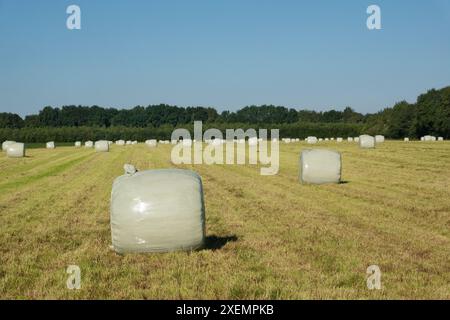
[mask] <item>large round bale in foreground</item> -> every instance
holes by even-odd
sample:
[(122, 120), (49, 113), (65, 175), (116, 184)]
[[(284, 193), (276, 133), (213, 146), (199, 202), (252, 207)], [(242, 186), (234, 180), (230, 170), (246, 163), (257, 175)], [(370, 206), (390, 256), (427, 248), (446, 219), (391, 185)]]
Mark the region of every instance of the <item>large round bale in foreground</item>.
[(100, 140), (95, 142), (95, 151), (98, 152), (109, 152), (109, 145), (108, 141), (102, 140)]
[(373, 136), (367, 135), (361, 135), (359, 140), (359, 144), (360, 148), (368, 149), (371, 148), (375, 148), (375, 139)]
[(119, 253), (144, 252), (166, 252), (180, 250), (192, 250), (200, 248), (204, 245), (205, 237), (205, 218), (202, 183), (199, 175), (192, 171), (176, 169), (165, 169), (136, 172), (133, 166), (125, 165), (126, 174), (115, 179), (112, 189), (111, 200), (111, 222), (112, 244), (115, 251)]
[(13, 144), (9, 144), (6, 150), (7, 156), (13, 158), (18, 158), (25, 157), (25, 147), (24, 143), (11, 143)]
[(13, 141), (11, 141), (7, 140), (3, 142), (2, 145), (2, 151), (7, 151), (8, 146), (17, 142)]
[(336, 151), (319, 149), (312, 150), (302, 150), (300, 158), (300, 180), (302, 183), (317, 184), (340, 183), (341, 179), (342, 162), (340, 153)]

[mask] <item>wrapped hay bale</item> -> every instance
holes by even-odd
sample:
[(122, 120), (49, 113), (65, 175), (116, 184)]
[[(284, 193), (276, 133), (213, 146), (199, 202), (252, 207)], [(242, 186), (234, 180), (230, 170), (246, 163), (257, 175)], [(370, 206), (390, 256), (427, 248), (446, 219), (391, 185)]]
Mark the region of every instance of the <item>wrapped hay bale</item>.
[(428, 141), (426, 142), (432, 141), (436, 141), (436, 137), (429, 135), (427, 135), (423, 137), (425, 139), (422, 141)]
[(8, 144), (6, 151), (7, 156), (11, 158), (18, 158), (25, 157), (25, 147), (24, 143), (18, 143), (14, 142), (16, 143)]
[(7, 140), (3, 142), (2, 145), (2, 151), (7, 151), (8, 146), (17, 142), (13, 141), (9, 141)]
[(438, 141), (444, 141), (444, 138), (442, 137), (438, 137)]
[(182, 142), (183, 147), (191, 147), (192, 145), (192, 140), (190, 139), (183, 139)]
[(258, 144), (258, 139), (255, 137), (250, 137), (248, 140), (248, 145), (251, 146), (257, 146)]
[(361, 135), (359, 138), (359, 144), (360, 148), (368, 149), (369, 148), (375, 148), (375, 139), (373, 136), (367, 135)]
[(157, 147), (157, 140), (153, 139), (149, 139), (151, 140), (146, 140), (145, 144), (146, 142), (146, 146), (147, 145), (150, 147)]
[(126, 143), (126, 145), (132, 145), (132, 141), (131, 140), (127, 140)]
[(116, 143), (116, 145), (120, 146), (124, 146), (125, 145), (125, 141), (123, 140), (118, 140), (114, 143)]
[(421, 141), (425, 141), (425, 137), (421, 137), (421, 139), (420, 137)]
[(359, 143), (359, 137), (354, 137), (354, 142)]
[(81, 147), (81, 142), (80, 141), (76, 141), (74, 144), (75, 147)]
[(319, 138), (318, 141), (321, 142), (323, 141), (323, 138)]
[(202, 183), (199, 175), (192, 171), (175, 169), (165, 169), (137, 172), (132, 165), (125, 166), (126, 174), (115, 179), (112, 189), (110, 207), (112, 243), (114, 250), (120, 253), (143, 252), (166, 252), (178, 250), (192, 250), (200, 248), (204, 245), (205, 237), (205, 218)]
[(406, 142), (409, 142), (410, 140), (410, 139), (406, 137), (407, 138), (404, 138), (405, 143)]
[(316, 144), (318, 141), (317, 137), (313, 136), (308, 136), (306, 140), (308, 144)]
[(92, 148), (94, 145), (95, 144), (91, 141), (86, 141), (85, 143), (85, 147), (88, 148)]
[(335, 140), (339, 143), (343, 142), (343, 138), (339, 137)]
[(55, 149), (55, 143), (52, 141), (46, 143), (46, 148), (49, 149)]
[(100, 140), (95, 142), (95, 151), (98, 152), (109, 152), (109, 145), (108, 141), (102, 140)]
[(386, 138), (382, 135), (376, 135), (375, 137), (375, 141), (377, 144), (380, 143), (384, 143), (385, 139)]
[(347, 140), (349, 142), (353, 142), (353, 138), (352, 137), (348, 137)]
[(302, 183), (317, 184), (336, 183), (340, 183), (341, 179), (341, 171), (342, 167), (341, 162), (341, 154), (336, 151), (316, 149), (312, 150), (302, 150), (300, 158), (300, 180)]

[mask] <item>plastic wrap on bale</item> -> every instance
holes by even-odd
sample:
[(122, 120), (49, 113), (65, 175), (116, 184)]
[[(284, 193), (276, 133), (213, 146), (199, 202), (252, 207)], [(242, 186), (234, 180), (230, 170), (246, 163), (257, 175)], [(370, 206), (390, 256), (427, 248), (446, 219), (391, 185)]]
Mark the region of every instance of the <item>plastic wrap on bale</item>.
[(123, 253), (167, 252), (181, 250), (194, 250), (203, 247), (205, 239), (205, 218), (202, 183), (199, 175), (189, 170), (171, 169), (148, 170), (140, 172), (130, 165), (125, 165), (126, 174), (117, 178), (113, 184), (111, 196), (111, 222), (112, 244), (115, 252)]
[(46, 143), (46, 148), (49, 149), (55, 149), (55, 145), (54, 141), (51, 141)]
[(18, 158), (25, 157), (25, 147), (24, 143), (11, 143), (13, 144), (9, 144), (6, 150), (7, 156), (11, 158)]
[(315, 149), (313, 150), (302, 150), (300, 158), (300, 181), (305, 184), (317, 184), (340, 183), (341, 181), (342, 162), (340, 153), (332, 150)]
[(374, 137), (369, 135), (361, 135), (360, 137), (359, 144), (360, 148), (367, 149), (375, 148), (376, 141)]
[(13, 141), (11, 141), (7, 140), (3, 142), (2, 145), (2, 151), (7, 151), (8, 146), (17, 142)]
[(95, 151), (98, 152), (109, 152), (109, 145), (108, 141), (102, 140), (100, 140), (95, 142)]

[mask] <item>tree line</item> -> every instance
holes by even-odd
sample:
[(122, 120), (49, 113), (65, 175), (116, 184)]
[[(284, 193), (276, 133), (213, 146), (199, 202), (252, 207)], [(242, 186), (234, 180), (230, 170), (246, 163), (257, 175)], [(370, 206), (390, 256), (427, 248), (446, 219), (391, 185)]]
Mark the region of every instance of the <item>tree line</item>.
[(362, 133), (375, 134), (383, 134), (389, 138), (418, 137), (429, 134), (450, 138), (450, 86), (439, 90), (432, 89), (418, 97), (416, 103), (410, 104), (404, 100), (375, 114), (360, 114), (348, 106), (342, 111), (332, 110), (323, 112), (306, 110), (298, 110), (281, 106), (266, 105), (258, 106), (247, 106), (234, 112), (226, 111), (218, 113), (216, 109), (209, 107), (181, 107), (162, 104), (136, 107), (129, 109), (104, 108), (97, 106), (64, 106), (60, 108), (44, 107), (38, 114), (28, 115), (23, 119), (18, 115), (11, 113), (0, 113), (0, 139), (12, 139), (12, 135), (21, 137), (23, 141), (38, 142), (49, 140), (64, 141), (83, 140), (83, 137), (90, 140), (99, 138), (113, 140), (120, 138), (140, 140), (150, 137), (168, 140), (173, 129), (179, 127), (190, 128), (195, 120), (200, 120), (209, 127), (222, 128), (279, 128), (281, 136), (288, 136), (302, 138), (308, 135), (314, 135), (322, 137), (341, 136), (355, 136)]

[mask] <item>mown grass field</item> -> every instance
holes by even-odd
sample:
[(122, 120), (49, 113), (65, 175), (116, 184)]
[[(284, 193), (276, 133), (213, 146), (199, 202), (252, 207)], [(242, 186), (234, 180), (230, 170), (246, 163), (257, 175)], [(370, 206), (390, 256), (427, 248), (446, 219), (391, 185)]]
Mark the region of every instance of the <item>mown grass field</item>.
[[(113, 179), (123, 173), (123, 163), (130, 163), (141, 169), (173, 167), (170, 160), (171, 145), (161, 145), (153, 150), (142, 144), (123, 147), (113, 146), (110, 153), (95, 153), (93, 149), (61, 147), (54, 150), (30, 149), (25, 159), (8, 159), (3, 152), (0, 156), (0, 298), (7, 299), (79, 299), (114, 298), (149, 299), (395, 299), (450, 299), (450, 143), (387, 142), (374, 150), (360, 150), (356, 144), (328, 142), (313, 147), (333, 148), (343, 153), (343, 184), (320, 186), (298, 184), (298, 159), (300, 150), (310, 147), (303, 142), (280, 146), (280, 173), (275, 176), (259, 176), (259, 167), (247, 165), (182, 166), (197, 171), (203, 179), (207, 223), (207, 248), (201, 251), (160, 254), (119, 255), (110, 250), (109, 200)], [(382, 269), (382, 290), (368, 290), (366, 284), (366, 268), (375, 264)], [(72, 263), (81, 267), (81, 290), (66, 289), (66, 267)]]

